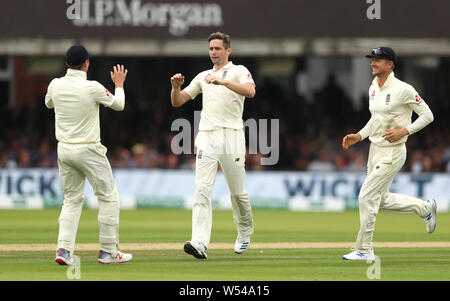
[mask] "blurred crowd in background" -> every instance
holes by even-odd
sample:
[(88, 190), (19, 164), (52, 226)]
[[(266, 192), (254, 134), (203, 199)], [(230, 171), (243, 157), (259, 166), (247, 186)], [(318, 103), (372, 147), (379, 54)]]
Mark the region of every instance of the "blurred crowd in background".
[[(361, 109), (355, 109), (349, 98), (332, 78), (320, 89), (314, 92), (314, 100), (288, 91), (276, 82), (266, 78), (258, 78), (254, 74), (257, 84), (256, 98), (245, 101), (244, 119), (279, 119), (279, 162), (275, 165), (260, 165), (262, 154), (247, 154), (246, 163), (247, 170), (347, 171), (362, 172), (366, 170), (369, 141), (365, 141), (345, 150), (340, 145), (345, 134), (358, 132), (370, 118), (366, 96), (362, 96), (363, 105)], [(158, 94), (149, 96), (153, 100), (143, 102), (139, 100), (144, 93), (126, 88), (126, 109), (122, 112), (115, 112), (106, 108), (101, 108), (101, 132), (102, 142), (108, 149), (107, 155), (113, 168), (152, 168), (193, 170), (195, 166), (195, 154), (176, 155), (171, 150), (171, 140), (178, 133), (170, 131), (172, 121), (178, 117), (192, 119), (194, 110), (201, 110), (201, 96), (179, 108), (173, 108), (170, 104), (170, 83), (168, 77), (163, 79), (164, 84), (159, 87)], [(43, 105), (47, 86), (42, 86), (41, 94), (37, 96), (36, 105), (4, 110), (0, 112), (1, 135), (0, 140), (0, 168), (57, 167), (56, 142), (54, 131), (54, 112)], [(442, 108), (437, 105), (449, 99), (428, 99), (423, 95), (435, 115), (435, 122), (420, 132), (408, 138), (407, 147), (409, 155), (402, 171), (411, 172), (450, 172), (450, 128), (447, 124), (446, 119), (450, 112), (446, 106)]]

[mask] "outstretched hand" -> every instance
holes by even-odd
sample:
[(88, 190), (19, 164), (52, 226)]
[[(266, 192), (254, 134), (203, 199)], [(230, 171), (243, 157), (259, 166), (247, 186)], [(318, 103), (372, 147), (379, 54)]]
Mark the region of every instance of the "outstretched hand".
[(118, 87), (122, 88), (128, 72), (128, 70), (123, 67), (125, 66), (117, 64), (119, 65), (113, 67), (113, 71), (110, 71), (111, 80), (113, 81), (117, 89)]

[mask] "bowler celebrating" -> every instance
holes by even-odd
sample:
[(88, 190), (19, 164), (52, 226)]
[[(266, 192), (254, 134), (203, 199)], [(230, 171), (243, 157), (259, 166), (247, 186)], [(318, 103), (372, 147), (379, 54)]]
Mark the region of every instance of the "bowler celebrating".
[(184, 82), (184, 76), (179, 73), (171, 77), (171, 102), (174, 107), (179, 107), (203, 92), (203, 105), (198, 133), (195, 142), (197, 149), (195, 182), (196, 186), (192, 209), (192, 238), (184, 244), (185, 252), (199, 259), (207, 259), (207, 250), (210, 240), (212, 224), (212, 211), (211, 198), (217, 170), (220, 165), (230, 190), (234, 221), (238, 230), (234, 251), (239, 254), (244, 252), (250, 244), (250, 237), (253, 233), (253, 217), (250, 201), (244, 186), (246, 148), (242, 117), (245, 97), (252, 99), (255, 95), (255, 85), (251, 75), (247, 68), (241, 65), (234, 65), (229, 59), (232, 50), (230, 35), (218, 32), (209, 35), (209, 55), (214, 68), (199, 73), (185, 89), (181, 91), (181, 87)]
[[(342, 257), (346, 260), (374, 260), (375, 256), (372, 247), (372, 242), (376, 217), (379, 209), (407, 213), (414, 213), (425, 219), (427, 232), (432, 233), (436, 228), (436, 203), (435, 199), (424, 201), (410, 196), (388, 192), (396, 173), (400, 171), (406, 160), (406, 145), (407, 137), (419, 131), (433, 121), (433, 115), (429, 107), (412, 86), (398, 79), (394, 75), (393, 69), (397, 62), (396, 53), (389, 47), (374, 48), (366, 57), (371, 58), (372, 73), (375, 77), (369, 89), (369, 109), (371, 113), (371, 117), (365, 127), (356, 134), (346, 135), (343, 139), (342, 145), (345, 149), (369, 137), (371, 142), (367, 166), (367, 176), (361, 188), (359, 196), (360, 227), (354, 251)], [(412, 111), (418, 115), (417, 119), (411, 124)]]

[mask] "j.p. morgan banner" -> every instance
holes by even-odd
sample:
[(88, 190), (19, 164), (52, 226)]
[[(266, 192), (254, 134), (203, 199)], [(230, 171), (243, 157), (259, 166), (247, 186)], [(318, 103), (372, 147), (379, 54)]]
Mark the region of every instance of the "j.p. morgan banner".
[[(254, 208), (283, 208), (293, 210), (329, 210), (338, 211), (358, 208), (357, 199), (360, 189), (365, 177), (365, 173), (346, 173), (342, 172), (326, 173), (294, 172), (254, 172), (248, 171), (246, 176), (245, 186)], [(121, 201), (121, 207), (131, 209), (143, 207), (167, 207), (190, 208), (195, 188), (194, 171), (151, 170), (141, 169), (116, 169), (114, 174)], [(57, 207), (61, 205), (63, 198), (57, 169), (0, 169), (0, 208), (34, 208)], [(391, 187), (391, 192), (406, 194), (423, 199), (436, 198), (438, 202), (439, 211), (449, 211), (450, 189), (450, 174), (416, 174), (400, 173), (396, 177)], [(229, 190), (223, 174), (219, 172), (217, 176), (213, 193), (213, 207), (226, 209), (231, 208)], [(86, 182), (84, 194), (84, 205), (91, 208), (97, 208), (97, 201), (89, 182)]]
[(123, 38), (163, 39), (172, 38), (198, 38), (205, 39), (208, 34), (218, 30), (227, 32), (236, 38), (294, 38), (335, 37), (383, 37), (446, 38), (450, 36), (450, 0), (349, 0), (341, 1), (319, 0), (210, 0), (206, 1), (172, 0), (157, 1), (141, 0), (16, 0), (4, 2), (0, 11), (0, 38), (93, 38), (100, 39)]

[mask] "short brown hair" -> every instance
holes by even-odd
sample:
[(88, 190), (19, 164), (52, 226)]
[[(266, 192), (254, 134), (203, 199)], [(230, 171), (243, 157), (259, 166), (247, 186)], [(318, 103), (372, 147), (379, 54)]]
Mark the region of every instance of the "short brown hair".
[(219, 39), (217, 40), (222, 40), (225, 48), (226, 49), (230, 48), (231, 44), (231, 39), (230, 35), (220, 32), (215, 32), (210, 35), (208, 39), (209, 43), (212, 40)]

